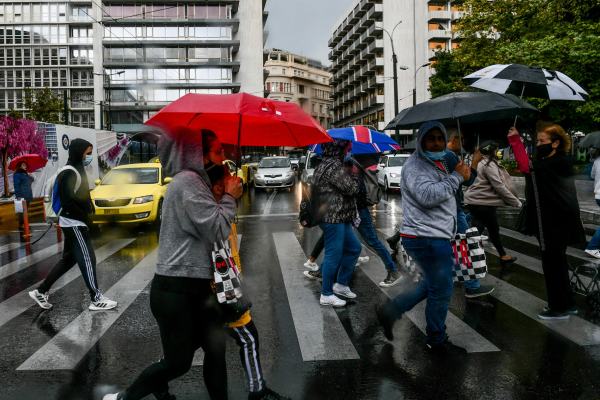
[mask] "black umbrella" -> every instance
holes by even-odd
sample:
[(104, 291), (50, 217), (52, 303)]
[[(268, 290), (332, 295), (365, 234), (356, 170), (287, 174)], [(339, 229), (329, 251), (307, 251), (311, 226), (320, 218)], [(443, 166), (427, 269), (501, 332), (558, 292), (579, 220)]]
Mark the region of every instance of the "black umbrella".
[(583, 148), (589, 148), (600, 149), (600, 131), (590, 133), (585, 136), (579, 143), (578, 147)]
[(424, 102), (402, 110), (383, 130), (408, 129), (417, 129), (425, 122), (434, 120), (446, 125), (458, 125), (460, 134), (460, 122), (467, 123), (482, 122), (514, 117), (523, 113), (540, 112), (535, 107), (513, 95), (507, 94), (471, 92), (455, 92)]
[(416, 150), (417, 144), (417, 140), (413, 140), (409, 142), (404, 146), (403, 145), (402, 150)]

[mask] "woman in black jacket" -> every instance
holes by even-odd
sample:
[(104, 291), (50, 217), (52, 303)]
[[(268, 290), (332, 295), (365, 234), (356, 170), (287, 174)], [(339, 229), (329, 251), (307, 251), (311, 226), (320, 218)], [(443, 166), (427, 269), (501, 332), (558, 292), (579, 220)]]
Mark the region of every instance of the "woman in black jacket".
[(566, 254), (567, 246), (583, 242), (585, 238), (573, 176), (573, 165), (567, 154), (571, 146), (570, 139), (559, 125), (540, 122), (537, 127), (538, 135), (536, 154), (533, 160), (528, 157), (515, 127), (511, 128), (508, 137), (520, 170), (526, 175), (526, 234), (534, 235), (539, 239), (542, 255), (542, 265), (547, 288), (548, 306), (537, 316), (542, 320), (568, 319), (570, 314), (577, 314), (577, 309), (572, 289), (571, 291)]

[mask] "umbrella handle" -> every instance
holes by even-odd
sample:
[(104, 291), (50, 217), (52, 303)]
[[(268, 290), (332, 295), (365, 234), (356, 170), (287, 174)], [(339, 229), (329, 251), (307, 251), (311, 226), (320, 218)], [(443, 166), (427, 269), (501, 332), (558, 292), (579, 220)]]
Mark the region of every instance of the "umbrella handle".
[[(521, 97), (520, 95), (520, 99), (523, 99), (524, 92), (526, 84), (524, 83), (523, 82)], [(515, 116), (515, 121), (514, 119), (513, 127), (516, 127), (516, 124), (518, 116), (519, 115)]]

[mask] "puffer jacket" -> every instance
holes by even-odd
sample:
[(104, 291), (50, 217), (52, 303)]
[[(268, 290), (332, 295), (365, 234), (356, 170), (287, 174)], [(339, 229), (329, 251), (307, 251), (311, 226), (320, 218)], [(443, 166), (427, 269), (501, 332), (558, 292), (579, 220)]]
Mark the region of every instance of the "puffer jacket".
[(358, 174), (352, 173), (348, 171), (348, 167), (343, 162), (344, 151), (349, 141), (338, 139), (334, 139), (334, 141), (322, 144), (322, 151), (323, 161), (316, 167), (313, 177), (314, 187), (318, 194), (318, 207), (316, 213), (318, 222), (332, 223), (335, 224), (349, 222), (356, 218), (357, 212), (355, 197), (359, 194), (359, 187), (360, 183)]
[(521, 207), (521, 203), (518, 198), (516, 188), (505, 168), (499, 165), (493, 160), (490, 161), (489, 157), (485, 157), (478, 165), (477, 170), (478, 174), (473, 184), (467, 191), (464, 198), (465, 204), (470, 205), (496, 206), (501, 207), (506, 206)]

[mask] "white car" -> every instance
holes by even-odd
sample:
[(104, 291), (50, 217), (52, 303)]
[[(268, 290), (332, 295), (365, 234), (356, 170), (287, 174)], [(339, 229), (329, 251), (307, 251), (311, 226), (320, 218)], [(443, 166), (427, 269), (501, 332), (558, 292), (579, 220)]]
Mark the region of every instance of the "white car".
[(316, 167), (321, 161), (321, 155), (310, 151), (307, 154), (304, 167), (300, 171), (300, 179), (303, 184), (310, 186), (312, 183), (312, 178)]
[(256, 189), (279, 188), (288, 188), (293, 189), (295, 181), (295, 173), (292, 169), (290, 161), (287, 157), (266, 157), (261, 160), (254, 176), (254, 185)]
[(377, 178), (378, 182), (386, 191), (391, 189), (400, 188), (401, 174), (402, 167), (410, 155), (406, 154), (390, 155), (392, 154), (384, 156), (381, 160), (377, 168)]

